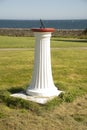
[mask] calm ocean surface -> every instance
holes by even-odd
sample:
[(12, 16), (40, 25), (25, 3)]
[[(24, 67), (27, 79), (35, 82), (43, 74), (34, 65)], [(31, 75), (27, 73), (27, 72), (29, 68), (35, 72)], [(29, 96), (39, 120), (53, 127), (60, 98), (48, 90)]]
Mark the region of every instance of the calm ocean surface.
[[(45, 27), (49, 28), (50, 27), (58, 29), (86, 29), (87, 27), (87, 20), (43, 20), (43, 21), (45, 25)], [(38, 20), (0, 20), (0, 28), (39, 28), (40, 26), (40, 21)]]

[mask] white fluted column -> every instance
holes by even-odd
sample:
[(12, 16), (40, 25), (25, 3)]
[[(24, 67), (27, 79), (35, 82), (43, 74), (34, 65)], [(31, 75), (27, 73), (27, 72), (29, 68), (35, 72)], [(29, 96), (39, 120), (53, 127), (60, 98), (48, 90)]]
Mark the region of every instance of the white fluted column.
[(35, 32), (34, 33), (36, 39), (35, 48), (35, 54), (34, 65), (34, 69), (31, 83), (29, 87), (27, 88), (26, 92), (28, 95), (42, 97), (47, 97), (56, 96), (60, 94), (60, 91), (55, 87), (52, 76), (51, 64), (50, 49), (50, 43), (51, 33), (55, 30), (51, 28), (47, 29), (49, 28), (42, 28), (40, 29), (31, 29)]

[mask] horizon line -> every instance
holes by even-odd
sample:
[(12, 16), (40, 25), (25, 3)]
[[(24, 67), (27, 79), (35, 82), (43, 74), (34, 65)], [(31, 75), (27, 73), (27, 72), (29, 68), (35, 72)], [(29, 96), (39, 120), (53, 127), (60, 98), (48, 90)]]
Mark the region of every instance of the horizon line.
[[(83, 19), (79, 18), (76, 18), (78, 19), (74, 18), (72, 19), (41, 19), (44, 20), (87, 20), (87, 18), (85, 19), (81, 18)], [(35, 20), (40, 21), (40, 19), (17, 19), (13, 18), (15, 19), (0, 19), (1, 20)]]

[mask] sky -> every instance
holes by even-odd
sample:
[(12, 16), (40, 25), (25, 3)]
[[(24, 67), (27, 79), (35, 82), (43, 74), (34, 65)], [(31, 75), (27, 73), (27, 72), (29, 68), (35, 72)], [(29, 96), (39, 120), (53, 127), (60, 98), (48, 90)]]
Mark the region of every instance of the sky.
[(27, 20), (38, 19), (36, 20), (41, 19), (55, 19), (59, 20), (64, 19), (87, 19), (87, 0), (0, 0), (0, 19), (17, 19), (21, 20), (20, 19)]

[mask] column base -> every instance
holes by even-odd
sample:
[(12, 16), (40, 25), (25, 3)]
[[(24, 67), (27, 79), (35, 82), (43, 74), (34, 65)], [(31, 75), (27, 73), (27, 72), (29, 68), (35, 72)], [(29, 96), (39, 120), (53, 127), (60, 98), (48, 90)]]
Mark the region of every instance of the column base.
[(51, 88), (39, 89), (31, 89), (30, 87), (26, 90), (26, 94), (32, 96), (45, 97), (50, 97), (57, 96), (62, 92), (60, 91), (55, 87)]

